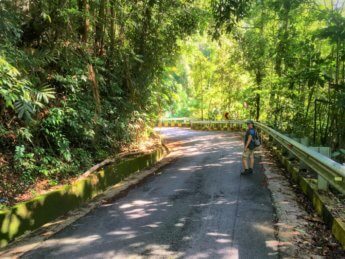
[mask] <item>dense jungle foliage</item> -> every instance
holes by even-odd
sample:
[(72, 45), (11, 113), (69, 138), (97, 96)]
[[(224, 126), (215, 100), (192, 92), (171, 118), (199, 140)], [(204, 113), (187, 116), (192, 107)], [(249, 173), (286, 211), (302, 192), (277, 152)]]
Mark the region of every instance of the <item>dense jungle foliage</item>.
[(250, 118), (262, 121), (283, 132), (293, 134), (297, 137), (309, 137), (311, 145), (332, 147), (333, 158), (341, 162), (345, 162), (345, 17), (345, 1), (291, 0), (259, 0), (257, 1), (215, 1), (219, 4), (237, 2), (239, 11), (229, 16), (230, 7), (226, 8), (214, 7), (215, 28), (211, 33), (195, 35), (189, 39), (180, 42), (181, 54), (177, 63), (169, 69), (162, 83), (168, 87), (177, 91), (165, 115), (175, 117), (189, 117), (203, 119), (224, 119), (224, 114), (228, 111), (230, 119), (241, 119)]
[(61, 180), (80, 173), (94, 163), (120, 151), (122, 147), (149, 135), (156, 118), (163, 116), (185, 116), (202, 119), (220, 119), (228, 111), (231, 119), (252, 118), (264, 121), (283, 131), (312, 137), (318, 145), (330, 145), (340, 156), (345, 144), (345, 33), (344, 1), (292, 0), (163, 0), (0, 0), (0, 190), (2, 194), (27, 190), (37, 179), (48, 179), (50, 185), (59, 184)]
[[(76, 174), (108, 156), (117, 152), (124, 146), (139, 138), (149, 134), (150, 130), (147, 126), (155, 117), (157, 104), (154, 98), (156, 91), (160, 91), (158, 80), (165, 67), (173, 62), (178, 49), (177, 40), (196, 32), (202, 10), (187, 0), (162, 1), (148, 0), (129, 1), (125, 0), (52, 0), (0, 0), (0, 168), (1, 178), (0, 182), (2, 193), (20, 191), (29, 186), (38, 178), (48, 178), (51, 185), (58, 184), (60, 180)], [(10, 177), (17, 180), (10, 186)]]

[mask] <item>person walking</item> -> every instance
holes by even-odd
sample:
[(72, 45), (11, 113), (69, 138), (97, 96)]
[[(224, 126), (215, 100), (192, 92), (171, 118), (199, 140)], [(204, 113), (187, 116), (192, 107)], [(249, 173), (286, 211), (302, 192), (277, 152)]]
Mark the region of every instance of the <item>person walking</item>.
[[(242, 163), (244, 171), (240, 173), (242, 174), (240, 175), (246, 175), (251, 174), (253, 173), (254, 161), (255, 142), (255, 139), (257, 135), (256, 131), (254, 127), (254, 122), (251, 120), (247, 120), (249, 121), (246, 121), (247, 126), (247, 130), (245, 134), (244, 141), (244, 151), (242, 157)], [(248, 164), (248, 158), (249, 160), (249, 167)]]

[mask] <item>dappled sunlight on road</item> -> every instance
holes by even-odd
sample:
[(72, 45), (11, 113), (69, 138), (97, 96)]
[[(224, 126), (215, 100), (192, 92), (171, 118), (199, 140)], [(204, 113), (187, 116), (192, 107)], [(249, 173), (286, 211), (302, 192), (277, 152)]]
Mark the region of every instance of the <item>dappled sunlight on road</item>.
[(121, 237), (123, 240), (135, 238), (137, 233), (136, 231), (122, 230), (118, 230), (120, 231), (113, 231), (108, 233), (107, 235), (121, 236)]
[(204, 167), (202, 166), (188, 166), (190, 167), (186, 167), (178, 169), (180, 171), (191, 171), (196, 172), (194, 171), (200, 170)]
[[(124, 258), (161, 257), (206, 258), (254, 258), (253, 256), (276, 257), (274, 242), (273, 223), (273, 211), (267, 190), (261, 187), (262, 175), (256, 174), (249, 178), (240, 178), (242, 147), (242, 142), (238, 135), (220, 132), (216, 133), (201, 132), (184, 129), (159, 129), (166, 137), (166, 144), (175, 147), (171, 154), (178, 156), (177, 160), (157, 173), (156, 177), (151, 178), (144, 184), (133, 190), (125, 197), (109, 204), (105, 204), (47, 242), (36, 251), (37, 255), (48, 254), (52, 257), (95, 258)], [(254, 215), (253, 211), (260, 211), (260, 215)]]

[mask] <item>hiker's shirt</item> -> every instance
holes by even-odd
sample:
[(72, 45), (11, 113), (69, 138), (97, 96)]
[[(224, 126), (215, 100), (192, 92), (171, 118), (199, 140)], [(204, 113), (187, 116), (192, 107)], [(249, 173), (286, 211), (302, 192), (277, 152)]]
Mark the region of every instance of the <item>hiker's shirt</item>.
[(244, 140), (244, 144), (245, 146), (247, 142), (250, 135), (252, 136), (252, 139), (248, 147), (251, 151), (252, 150), (255, 148), (254, 137), (255, 139), (255, 130), (256, 129), (253, 128), (249, 129), (246, 131)]

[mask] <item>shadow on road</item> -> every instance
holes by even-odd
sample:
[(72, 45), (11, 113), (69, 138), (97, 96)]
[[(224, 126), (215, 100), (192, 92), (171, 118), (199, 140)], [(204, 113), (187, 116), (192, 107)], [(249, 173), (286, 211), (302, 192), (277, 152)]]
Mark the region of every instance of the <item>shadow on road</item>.
[(175, 152), (183, 152), (184, 156), (165, 168), (159, 173), (121, 199), (109, 204), (105, 204), (45, 242), (37, 249), (27, 254), (24, 258), (118, 258), (155, 257), (164, 258), (168, 257), (193, 258), (264, 258), (277, 257), (277, 243), (274, 233), (274, 211), (269, 193), (264, 184), (264, 176), (256, 163), (256, 173), (246, 177), (240, 177), (242, 143), (238, 136), (230, 133), (201, 132), (184, 129), (165, 129), (161, 132), (166, 136), (167, 144), (178, 141), (182, 143)]

